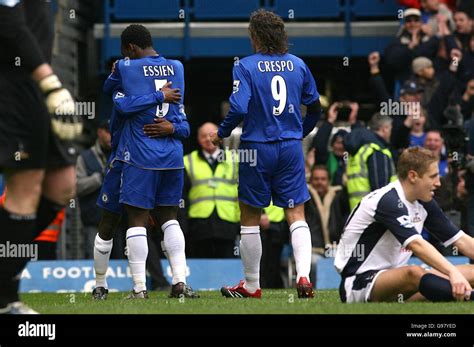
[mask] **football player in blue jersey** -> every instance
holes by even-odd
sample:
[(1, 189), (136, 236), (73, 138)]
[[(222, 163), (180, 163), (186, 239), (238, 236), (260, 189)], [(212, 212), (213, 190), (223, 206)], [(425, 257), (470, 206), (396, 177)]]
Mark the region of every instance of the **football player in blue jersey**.
[[(114, 106), (110, 118), (110, 128), (112, 148), (102, 186), (98, 199), (97, 204), (102, 209), (98, 232), (95, 239), (94, 246), (94, 267), (96, 278), (96, 286), (93, 291), (92, 296), (94, 300), (106, 300), (108, 293), (108, 285), (106, 279), (106, 273), (108, 268), (111, 250), (113, 243), (113, 237), (120, 222), (123, 211), (122, 205), (119, 202), (120, 180), (123, 163), (117, 160), (115, 154), (126, 117), (129, 117), (138, 112), (145, 110), (150, 107), (155, 106), (164, 102), (175, 103), (181, 101), (181, 95), (179, 89), (170, 89), (171, 83), (167, 83), (161, 90), (141, 96), (126, 96), (121, 89), (119, 82), (114, 76), (114, 67), (111, 74), (104, 83), (104, 93), (113, 95)], [(149, 125), (157, 131), (161, 130), (157, 123)]]
[[(197, 297), (186, 283), (186, 264), (184, 236), (176, 217), (181, 198), (184, 179), (183, 147), (181, 139), (189, 136), (189, 126), (182, 104), (163, 103), (137, 113), (125, 121), (116, 154), (118, 160), (123, 161), (120, 192), (120, 201), (124, 206), (128, 215), (129, 225), (127, 232), (127, 249), (134, 285), (130, 298), (147, 298), (145, 280), (145, 263), (148, 251), (146, 235), (146, 227), (150, 210), (156, 209), (158, 216), (158, 222), (164, 234), (164, 244), (173, 273), (171, 296)], [(115, 74), (125, 95), (145, 95), (155, 92), (170, 82), (179, 90), (184, 98), (184, 70), (181, 62), (164, 58), (153, 49), (151, 34), (143, 25), (129, 25), (122, 33), (121, 38), (122, 55), (126, 58), (119, 61), (115, 68)], [(152, 126), (159, 127), (158, 138), (154, 137), (155, 133), (149, 130)], [(156, 117), (161, 119), (153, 125)]]
[[(233, 71), (233, 92), (230, 98), (230, 110), (216, 133), (211, 134), (214, 144), (221, 143), (242, 120), (243, 128), (239, 152), (255, 152), (257, 160), (251, 162), (239, 160), (239, 200), (241, 212), (241, 232), (240, 253), (243, 264), (245, 280), (234, 287), (224, 287), (220, 290), (224, 296), (237, 298), (246, 297), (261, 298), (261, 291), (259, 281), (262, 249), (259, 226), (261, 211), (273, 201), (274, 205), (284, 208), (291, 235), (291, 242), (296, 262), (298, 298), (310, 298), (314, 296), (313, 287), (309, 280), (312, 247), (310, 231), (304, 215), (304, 203), (310, 198), (306, 183), (302, 142), (302, 138), (312, 131), (321, 114), (321, 106), (315, 81), (309, 69), (302, 59), (288, 53), (287, 36), (283, 20), (274, 13), (262, 10), (253, 13), (250, 19), (249, 32), (255, 54), (236, 62)], [(307, 105), (307, 113), (304, 120), (300, 112), (300, 104)], [(254, 158), (247, 154), (239, 157)]]

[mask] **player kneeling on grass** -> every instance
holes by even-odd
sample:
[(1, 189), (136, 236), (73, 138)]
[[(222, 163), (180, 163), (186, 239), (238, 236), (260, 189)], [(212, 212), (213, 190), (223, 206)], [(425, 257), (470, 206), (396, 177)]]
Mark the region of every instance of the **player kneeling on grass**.
[[(347, 222), (336, 254), (335, 265), (342, 278), (339, 290), (342, 302), (384, 302), (397, 301), (401, 298), (406, 301), (424, 300), (439, 301), (474, 301), (474, 295), (471, 287), (474, 283), (474, 265), (454, 266), (429, 243), (422, 238), (421, 233), (424, 227), (447, 247), (454, 244), (463, 255), (474, 259), (474, 239), (455, 226), (444, 214), (433, 198), (434, 192), (440, 185), (438, 166), (438, 157), (431, 151), (415, 146), (404, 151), (398, 161), (398, 180), (365, 196), (352, 212)], [(419, 266), (406, 266), (413, 253), (433, 269), (428, 271)]]

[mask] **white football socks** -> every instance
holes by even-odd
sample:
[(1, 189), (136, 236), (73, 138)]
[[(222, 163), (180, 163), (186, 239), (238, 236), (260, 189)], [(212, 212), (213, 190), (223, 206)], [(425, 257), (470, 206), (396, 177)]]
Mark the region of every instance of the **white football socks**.
[(138, 292), (146, 290), (146, 261), (148, 253), (147, 232), (145, 227), (132, 227), (127, 230), (126, 235), (126, 244), (128, 252), (128, 259), (134, 285), (134, 291)]
[(109, 240), (104, 240), (100, 238), (98, 233), (95, 238), (94, 247), (94, 267), (96, 279), (96, 287), (100, 287), (109, 288), (106, 280), (106, 273), (108, 268), (111, 251), (113, 244), (113, 239)]
[(241, 226), (240, 256), (243, 264), (245, 281), (244, 288), (253, 293), (260, 288), (259, 278), (260, 274), (260, 262), (262, 254), (262, 245), (260, 235), (260, 226)]
[(182, 282), (186, 284), (186, 269), (185, 240), (184, 235), (177, 220), (169, 220), (161, 226), (164, 236), (163, 244), (170, 264), (173, 276), (172, 279), (172, 285)]
[(309, 277), (311, 266), (312, 248), (311, 235), (310, 230), (308, 224), (304, 221), (296, 221), (290, 226), (291, 240), (296, 266), (297, 277), (296, 281), (298, 282), (301, 277), (306, 277), (309, 281)]

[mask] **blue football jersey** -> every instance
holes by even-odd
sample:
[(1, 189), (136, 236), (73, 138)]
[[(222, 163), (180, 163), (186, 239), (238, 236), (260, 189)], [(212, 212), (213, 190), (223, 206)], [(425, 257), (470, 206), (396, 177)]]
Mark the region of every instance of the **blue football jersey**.
[[(146, 169), (177, 169), (184, 168), (182, 143), (178, 138), (171, 136), (160, 138), (150, 138), (143, 133), (143, 125), (153, 123), (156, 117), (163, 118), (175, 124), (186, 122), (186, 118), (183, 105), (163, 103), (149, 108), (136, 114), (132, 117), (126, 120), (122, 133), (117, 151), (117, 158), (138, 167)], [(158, 90), (168, 82), (172, 82), (172, 88), (180, 88), (182, 97), (184, 98), (184, 71), (182, 63), (176, 60), (169, 60), (161, 56), (151, 56), (140, 59), (122, 59), (116, 64), (117, 75), (120, 80), (124, 94), (128, 96), (139, 96), (149, 94)]]
[(309, 69), (302, 59), (288, 53), (280, 55), (267, 55), (258, 53), (240, 60), (236, 63), (233, 70), (233, 92), (230, 98), (230, 111), (218, 130), (219, 137), (223, 138), (229, 136), (231, 131), (243, 120), (242, 141), (263, 142), (270, 142), (294, 139), (298, 140), (302, 139), (303, 120), (301, 114), (300, 105), (311, 105), (319, 99), (316, 83)]

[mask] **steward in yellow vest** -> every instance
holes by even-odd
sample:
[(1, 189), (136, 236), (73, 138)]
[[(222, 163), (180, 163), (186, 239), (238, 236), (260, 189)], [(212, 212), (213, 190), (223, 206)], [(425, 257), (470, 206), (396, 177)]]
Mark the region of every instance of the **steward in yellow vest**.
[(239, 255), (235, 242), (240, 229), (240, 211), (238, 201), (238, 156), (232, 152), (219, 149), (210, 142), (208, 134), (217, 128), (213, 123), (206, 123), (198, 130), (198, 140), (202, 149), (196, 150), (184, 157), (185, 175), (185, 192), (188, 217), (187, 253), (190, 257), (199, 258), (226, 258), (235, 257)]
[(188, 213), (189, 218), (208, 218), (216, 208), (217, 214), (222, 220), (234, 223), (239, 222), (240, 212), (237, 198), (238, 196), (238, 164), (237, 160), (233, 161), (233, 157), (231, 153), (227, 151), (222, 151), (219, 155), (214, 170), (208, 162), (197, 149), (184, 157), (184, 163), (187, 174), (190, 180), (191, 186), (188, 197), (189, 208)]
[(365, 195), (396, 180), (396, 171), (391, 152), (388, 147), (392, 126), (392, 119), (387, 116), (381, 116), (377, 114), (372, 117), (370, 124), (372, 131), (364, 128), (358, 128), (353, 130), (345, 139), (345, 145), (346, 149), (350, 154), (346, 168), (347, 180), (347, 189), (349, 197), (349, 204), (352, 211)]

